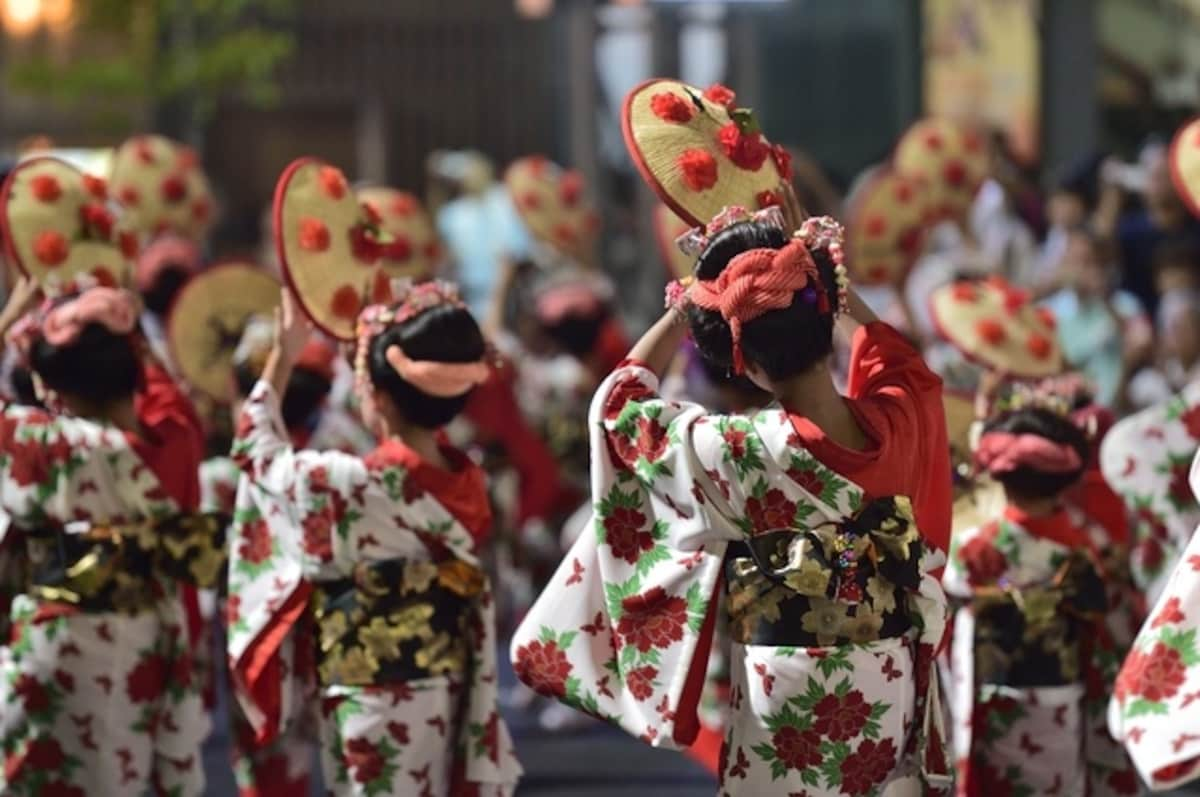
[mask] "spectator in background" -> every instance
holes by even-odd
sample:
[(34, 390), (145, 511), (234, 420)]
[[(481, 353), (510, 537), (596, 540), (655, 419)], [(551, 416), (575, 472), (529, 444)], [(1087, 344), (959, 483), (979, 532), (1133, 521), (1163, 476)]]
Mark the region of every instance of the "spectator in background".
[(1129, 391), (1131, 403), (1138, 409), (1165, 402), (1191, 382), (1200, 378), (1200, 293), (1193, 289), (1177, 289), (1162, 295), (1157, 319), (1160, 359), (1156, 366), (1143, 368), (1132, 380)]
[(1065, 234), (1064, 251), (1059, 270), (1061, 288), (1045, 302), (1057, 318), (1060, 341), (1067, 359), (1096, 386), (1096, 403), (1113, 408), (1121, 398), (1128, 373), (1128, 366), (1145, 358), (1153, 345), (1152, 328), (1137, 298), (1127, 292), (1116, 289), (1116, 276), (1110, 246), (1086, 229), (1078, 227)]
[[(1097, 217), (1098, 228), (1101, 234), (1113, 236), (1119, 247), (1122, 269), (1121, 287), (1135, 295), (1152, 315), (1156, 313), (1160, 297), (1155, 287), (1153, 265), (1156, 251), (1167, 241), (1180, 241), (1195, 245), (1200, 244), (1200, 221), (1191, 216), (1178, 197), (1171, 182), (1166, 146), (1155, 140), (1143, 148), (1138, 164), (1131, 166), (1110, 161), (1105, 163), (1101, 175), (1104, 185)], [(1130, 194), (1141, 196), (1141, 206), (1122, 215), (1121, 210), (1125, 197)]]
[(1067, 249), (1068, 240), (1073, 231), (1087, 223), (1095, 209), (1096, 201), (1099, 157), (1094, 156), (1073, 164), (1059, 176), (1050, 191), (1046, 204), (1047, 233), (1039, 249), (1037, 271), (1034, 282), (1030, 287), (1043, 296), (1062, 287), (1062, 275), (1059, 269)]

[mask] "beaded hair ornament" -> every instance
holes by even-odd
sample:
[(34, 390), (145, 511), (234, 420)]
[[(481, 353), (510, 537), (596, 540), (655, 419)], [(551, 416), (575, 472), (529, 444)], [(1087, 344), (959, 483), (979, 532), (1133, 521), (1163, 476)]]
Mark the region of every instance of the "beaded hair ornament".
[[(357, 321), (357, 344), (355, 360), (356, 387), (361, 397), (370, 391), (371, 383), (368, 365), (370, 341), (392, 326), (404, 323), (427, 311), (440, 306), (465, 307), (456, 285), (442, 281), (433, 281), (414, 286), (397, 281), (393, 286), (393, 294), (401, 298), (388, 305), (372, 305), (363, 310)], [(411, 360), (399, 345), (388, 346), (385, 356), (390, 366), (406, 381), (428, 395), (443, 398), (461, 396), (488, 378), (489, 370), (485, 359), (468, 363), (457, 363)]]
[[(846, 311), (849, 283), (843, 255), (843, 228), (835, 219), (822, 216), (806, 219), (784, 247), (751, 249), (736, 255), (715, 279), (675, 281), (667, 286), (666, 305), (683, 311), (689, 304), (720, 313), (730, 327), (733, 344), (733, 366), (736, 373), (744, 373), (745, 367), (740, 334), (744, 324), (772, 310), (789, 307), (798, 291), (802, 300), (817, 307), (818, 313), (839, 315)], [(681, 249), (690, 254), (698, 254), (722, 231), (737, 223), (751, 222), (769, 225), (786, 232), (784, 216), (778, 207), (771, 207), (752, 213), (741, 207), (726, 207), (704, 228), (690, 231), (678, 240)], [(837, 301), (833, 306), (811, 253), (821, 249), (827, 251), (835, 266)]]

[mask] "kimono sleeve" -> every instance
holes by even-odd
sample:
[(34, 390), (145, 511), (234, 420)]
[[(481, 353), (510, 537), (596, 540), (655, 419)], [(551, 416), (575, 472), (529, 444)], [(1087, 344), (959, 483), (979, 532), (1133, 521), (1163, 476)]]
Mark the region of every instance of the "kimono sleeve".
[(260, 742), (270, 739), (289, 721), (290, 697), (297, 693), (296, 677), (305, 673), (306, 648), (294, 635), (295, 626), (304, 611), (311, 591), (310, 577), (333, 564), (333, 535), (340, 534), (359, 516), (368, 475), (361, 459), (335, 452), (294, 451), (289, 443), (279, 412), (278, 398), (268, 384), (260, 381), (244, 405), (234, 445), (234, 459), (243, 470), (238, 489), (229, 561), (228, 650), (236, 695)]
[(664, 401), (656, 395), (657, 377), (637, 365), (620, 368), (600, 387), (591, 409), (593, 515), (590, 527), (584, 530), (514, 636), (511, 652), (517, 676), (536, 691), (615, 724), (632, 735), (657, 746), (687, 746), (698, 731), (696, 710), (716, 615), (715, 593), (727, 541), (736, 536), (696, 453), (698, 438), (711, 433), (700, 407)]

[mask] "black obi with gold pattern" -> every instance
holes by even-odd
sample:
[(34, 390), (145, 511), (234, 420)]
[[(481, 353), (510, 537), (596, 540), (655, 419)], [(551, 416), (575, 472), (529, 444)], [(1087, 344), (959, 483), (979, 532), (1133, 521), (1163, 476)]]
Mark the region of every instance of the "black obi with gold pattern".
[(924, 546), (907, 497), (873, 499), (851, 518), (806, 529), (769, 531), (728, 545), (724, 567), (731, 638), (742, 644), (789, 647), (821, 647), (875, 641), (907, 635), (916, 622), (908, 598), (920, 585)]
[(82, 531), (46, 527), (22, 532), (28, 558), (28, 589), (33, 598), (67, 604), (85, 612), (121, 612), (131, 614), (147, 610), (168, 592), (170, 582), (184, 583), (207, 589), (223, 584), (226, 555), (225, 537), (230, 518), (220, 514), (179, 514), (161, 520), (132, 524), (93, 525)]
[(1021, 588), (975, 587), (970, 602), (974, 623), (975, 683), (1025, 687), (1044, 687), (1069, 685), (1081, 679), (1084, 650), (1092, 633), (1100, 629), (1108, 604), (1105, 585), (1097, 569), (1084, 553), (1076, 551), (1066, 557), (1051, 580), (1044, 584)]
[(485, 587), (484, 572), (458, 559), (443, 561), (394, 559), (380, 562), (360, 563), (349, 578), (315, 583), (310, 606), (317, 625), (317, 670), (321, 686), (378, 686), (442, 675), (465, 673), (471, 662), (477, 599)]

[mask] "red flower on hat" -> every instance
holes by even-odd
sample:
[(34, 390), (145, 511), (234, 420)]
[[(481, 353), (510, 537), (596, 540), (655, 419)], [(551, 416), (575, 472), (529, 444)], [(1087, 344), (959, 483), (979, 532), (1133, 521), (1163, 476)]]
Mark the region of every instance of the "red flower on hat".
[(109, 240), (111, 237), (114, 220), (111, 214), (103, 204), (96, 202), (85, 204), (81, 210), (81, 215), (84, 226), (94, 231), (96, 236), (104, 240)]
[(983, 145), (983, 139), (975, 130), (964, 130), (962, 136), (962, 143), (964, 148), (967, 152), (974, 153), (979, 152)]
[(438, 260), (441, 256), (441, 247), (438, 241), (434, 240), (425, 244), (423, 251), (425, 258), (429, 260)]
[(305, 217), (300, 220), (299, 229), (299, 244), (302, 249), (312, 252), (324, 252), (330, 247), (330, 233), (328, 228), (321, 220), (311, 217)]
[(339, 200), (345, 196), (347, 189), (346, 179), (340, 170), (331, 166), (325, 166), (320, 168), (318, 175), (318, 180), (321, 188), (325, 195), (332, 199)]
[(156, 161), (150, 139), (145, 137), (138, 138), (134, 145), (135, 156), (145, 165), (153, 165)]
[(1003, 301), (1005, 310), (1010, 314), (1014, 314), (1028, 303), (1029, 299), (1029, 293), (1022, 289), (1010, 286), (1005, 286)]
[(697, 192), (704, 191), (713, 187), (717, 180), (717, 162), (711, 153), (703, 149), (690, 149), (683, 152), (677, 159), (677, 164), (681, 171), (681, 178), (685, 185), (692, 190)]
[(115, 288), (118, 284), (115, 276), (110, 269), (102, 265), (98, 265), (92, 269), (91, 274), (100, 287)]
[(769, 147), (761, 134), (757, 132), (751, 133), (744, 132), (736, 122), (729, 122), (718, 131), (717, 140), (724, 154), (740, 168), (750, 171), (759, 171), (771, 153)]
[(1052, 330), (1057, 328), (1057, 321), (1055, 315), (1049, 308), (1043, 307), (1036, 307), (1034, 313), (1044, 326)]
[(568, 171), (562, 175), (559, 185), (559, 196), (564, 205), (570, 208), (575, 207), (578, 203), (583, 194), (584, 188), (584, 181), (582, 175), (576, 171)]
[(123, 256), (130, 260), (138, 256), (139, 246), (136, 236), (130, 231), (121, 231), (118, 236), (118, 243)]
[(527, 168), (530, 174), (535, 177), (539, 177), (543, 175), (548, 165), (548, 161), (544, 155), (533, 155), (526, 158)]
[(522, 206), (528, 210), (536, 210), (540, 207), (541, 203), (540, 197), (536, 191), (531, 189), (525, 192), (521, 197), (520, 202)]
[(886, 217), (880, 214), (875, 214), (868, 217), (864, 223), (864, 231), (867, 236), (871, 238), (878, 238), (885, 234), (888, 226)]
[(906, 229), (901, 235), (898, 244), (900, 249), (905, 256), (911, 258), (915, 258), (919, 253), (924, 241), (924, 231), (919, 225), (915, 225)]
[(890, 273), (890, 269), (886, 266), (881, 264), (877, 264), (868, 269), (868, 274), (872, 281), (877, 282), (882, 282), (886, 281)]
[(407, 237), (399, 235), (395, 235), (392, 242), (386, 245), (382, 249), (383, 256), (392, 261), (397, 262), (401, 262), (408, 261), (413, 256), (413, 248), (411, 243)]
[(943, 178), (948, 185), (955, 187), (963, 187), (966, 182), (967, 172), (965, 165), (959, 160), (955, 159), (946, 163), (943, 168)]
[(896, 184), (893, 190), (894, 197), (898, 202), (905, 203), (912, 199), (913, 195), (913, 187), (907, 180), (899, 180)]
[(577, 239), (577, 235), (575, 229), (568, 222), (561, 222), (555, 225), (553, 232), (554, 239), (564, 246), (569, 246), (575, 243)]
[(31, 190), (33, 195), (38, 201), (48, 203), (54, 202), (61, 197), (62, 191), (58, 180), (50, 175), (36, 175), (31, 181)]
[(719, 83), (715, 83), (705, 90), (704, 97), (714, 103), (730, 109), (736, 101), (736, 95), (734, 91)]
[(651, 98), (650, 107), (655, 115), (663, 121), (682, 124), (690, 122), (694, 115), (695, 111), (693, 104), (689, 101), (672, 92), (662, 92), (654, 94)]
[(993, 319), (981, 319), (976, 325), (976, 331), (980, 338), (987, 343), (994, 346), (1003, 343), (1006, 339), (1007, 335), (1003, 324)]
[(772, 190), (766, 190), (756, 194), (756, 201), (760, 209), (771, 207), (782, 206), (782, 200), (778, 193)]
[(128, 185), (119, 189), (118, 194), (118, 200), (123, 204), (127, 206), (137, 206), (140, 202), (140, 193), (133, 185)]
[(977, 299), (977, 293), (974, 285), (967, 282), (955, 283), (951, 290), (953, 299), (957, 302), (968, 303), (974, 303)]
[(931, 130), (924, 136), (924, 144), (927, 149), (933, 151), (938, 151), (942, 149), (943, 145), (943, 138), (940, 132), (935, 130)]
[(205, 223), (210, 219), (212, 210), (211, 202), (206, 198), (201, 197), (193, 201), (191, 207), (191, 215), (194, 221), (201, 223)]
[(358, 292), (352, 285), (344, 285), (336, 290), (331, 300), (330, 310), (335, 317), (346, 320), (353, 320), (357, 318), (361, 308), (361, 300)]
[(386, 304), (391, 302), (393, 298), (391, 286), (391, 280), (385, 271), (380, 270), (375, 275), (372, 287), (372, 303), (377, 304)]
[(187, 171), (196, 167), (199, 163), (199, 159), (198, 155), (194, 149), (190, 147), (181, 147), (178, 151), (176, 159), (176, 165), (180, 170)]
[(36, 237), (33, 247), (33, 252), (38, 261), (48, 267), (56, 267), (60, 265), (67, 259), (69, 252), (69, 247), (65, 237), (56, 231), (43, 231)]
[(1036, 359), (1043, 360), (1048, 358), (1051, 354), (1053, 350), (1053, 346), (1050, 340), (1045, 336), (1035, 332), (1031, 334), (1027, 340), (1026, 344), (1029, 351)]
[(370, 224), (377, 226), (382, 223), (382, 217), (374, 203), (370, 202), (362, 202), (361, 207), (365, 214)]
[(352, 228), (349, 233), (352, 256), (361, 263), (368, 265), (374, 265), (384, 253), (384, 248), (366, 225), (359, 224)]
[(412, 214), (417, 208), (417, 202), (412, 196), (405, 194), (398, 194), (391, 202), (389, 208), (390, 212), (394, 215), (403, 217)]
[(82, 174), (82, 183), (86, 192), (94, 198), (102, 200), (107, 199), (107, 184), (105, 180), (88, 174)]
[(173, 204), (180, 202), (187, 196), (187, 185), (183, 178), (177, 175), (171, 175), (163, 180), (160, 187), (162, 198), (167, 202)]
[(784, 146), (776, 144), (771, 146), (771, 154), (777, 169), (782, 179), (790, 182), (793, 176), (792, 155)]

